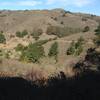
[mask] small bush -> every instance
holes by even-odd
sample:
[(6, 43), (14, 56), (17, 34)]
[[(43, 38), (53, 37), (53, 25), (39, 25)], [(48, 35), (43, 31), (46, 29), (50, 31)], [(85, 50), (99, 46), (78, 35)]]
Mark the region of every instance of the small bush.
[(16, 51), (21, 51), (25, 50), (25, 48), (22, 44), (18, 44), (15, 48)]
[(56, 42), (54, 43), (53, 43), (50, 49), (48, 54), (50, 58), (51, 57), (55, 57), (56, 62), (57, 61), (58, 49), (58, 43)]
[(87, 21), (87, 18), (82, 18), (82, 21)]
[(4, 56), (3, 55), (3, 51), (1, 49), (0, 51), (0, 57)]
[(3, 33), (0, 33), (0, 43), (6, 43), (6, 39)]
[(28, 34), (27, 30), (23, 30), (22, 32), (18, 31), (16, 32), (16, 36), (20, 38), (22, 38)]
[(67, 55), (77, 55), (77, 56), (81, 54), (83, 52), (83, 48), (84, 40), (81, 36), (76, 43), (73, 41), (72, 42), (70, 46), (67, 51)]
[(55, 18), (53, 18), (56, 22), (58, 20), (56, 16)]
[(70, 46), (67, 51), (67, 55), (74, 55), (75, 51), (75, 42), (73, 40)]
[(81, 29), (77, 28), (64, 27), (54, 26), (50, 26), (47, 28), (47, 32), (45, 32), (49, 35), (57, 35), (59, 38), (70, 35), (71, 34), (77, 33), (81, 31)]
[(84, 27), (83, 32), (88, 32), (90, 30), (89, 26), (85, 26), (87, 27)]
[(36, 39), (34, 40), (38, 40), (40, 35), (42, 35), (43, 31), (42, 29), (37, 29), (36, 31), (36, 29), (32, 32), (31, 36), (34, 38)]
[(27, 30), (23, 30), (22, 33), (23, 37), (27, 35), (28, 35), (28, 31)]
[(21, 37), (21, 32), (19, 31), (17, 31), (16, 34), (17, 37)]
[(100, 23), (99, 25), (95, 31), (95, 35), (98, 35), (96, 36), (100, 35)]
[(95, 31), (96, 38), (94, 39), (94, 43), (98, 46), (100, 46), (100, 23), (99, 25)]
[(61, 22), (62, 26), (64, 23), (62, 20)]

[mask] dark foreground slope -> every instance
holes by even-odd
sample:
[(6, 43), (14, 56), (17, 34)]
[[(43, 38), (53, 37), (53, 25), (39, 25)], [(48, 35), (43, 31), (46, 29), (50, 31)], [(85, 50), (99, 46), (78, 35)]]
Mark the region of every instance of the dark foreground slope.
[(39, 86), (34, 84), (31, 82), (25, 80), (21, 78), (1, 78), (0, 81), (0, 100), (100, 100), (100, 73), (98, 72), (87, 71), (82, 73), (79, 75), (71, 79), (67, 79), (62, 71), (61, 74), (54, 78), (50, 78), (48, 81), (48, 85), (46, 86), (39, 85)]

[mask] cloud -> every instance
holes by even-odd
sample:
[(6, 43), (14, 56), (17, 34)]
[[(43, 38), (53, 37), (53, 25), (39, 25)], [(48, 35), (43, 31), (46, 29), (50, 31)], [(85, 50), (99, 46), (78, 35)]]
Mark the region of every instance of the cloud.
[(34, 6), (42, 4), (42, 2), (38, 1), (29, 0), (31, 1), (27, 0), (28, 1), (23, 0), (25, 1), (20, 1), (19, 0), (18, 5), (23, 6)]
[(64, 3), (68, 4), (70, 2), (67, 0), (47, 0), (46, 4), (48, 5), (57, 4), (66, 4)]
[(12, 2), (8, 1), (10, 2), (3, 1), (5, 2), (0, 2), (0, 5), (3, 6), (34, 6), (42, 4), (42, 2), (41, 1), (29, 0), (19, 0), (21, 1)]
[(93, 3), (94, 0), (47, 0), (46, 4), (49, 5), (57, 4), (62, 5), (67, 5), (65, 6), (70, 5), (78, 7), (82, 7), (90, 4)]
[(79, 7), (85, 6), (92, 3), (92, 0), (74, 0), (74, 4)]
[(8, 0), (10, 1), (4, 1), (0, 2), (0, 6), (29, 6), (33, 7), (34, 6), (39, 6), (37, 5), (41, 6), (45, 6), (42, 8), (48, 7), (48, 5), (51, 6), (52, 9), (52, 6), (56, 8), (56, 7), (60, 7), (58, 8), (63, 7), (69, 6), (78, 7), (83, 7), (88, 5), (92, 3), (94, 3), (95, 0), (18, 0), (12, 1)]

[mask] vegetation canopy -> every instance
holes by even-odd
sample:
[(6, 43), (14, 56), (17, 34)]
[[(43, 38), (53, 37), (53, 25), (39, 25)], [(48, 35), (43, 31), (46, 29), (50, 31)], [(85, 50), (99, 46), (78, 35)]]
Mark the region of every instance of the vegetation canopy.
[(5, 43), (6, 41), (6, 39), (3, 33), (0, 33), (0, 43)]

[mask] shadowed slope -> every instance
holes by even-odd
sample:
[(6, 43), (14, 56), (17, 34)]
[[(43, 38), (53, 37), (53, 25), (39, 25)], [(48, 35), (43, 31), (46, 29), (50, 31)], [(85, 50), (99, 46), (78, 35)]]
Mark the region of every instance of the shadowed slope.
[(46, 86), (33, 84), (34, 83), (25, 80), (21, 78), (1, 78), (0, 81), (0, 100), (100, 100), (100, 73), (98, 72), (87, 71), (82, 73), (81, 74), (81, 75), (76, 76), (68, 80), (62, 71), (58, 76), (53, 78), (53, 77), (49, 79)]

